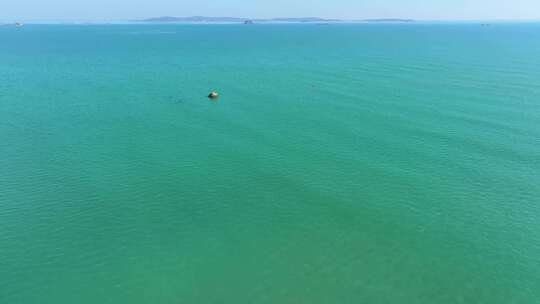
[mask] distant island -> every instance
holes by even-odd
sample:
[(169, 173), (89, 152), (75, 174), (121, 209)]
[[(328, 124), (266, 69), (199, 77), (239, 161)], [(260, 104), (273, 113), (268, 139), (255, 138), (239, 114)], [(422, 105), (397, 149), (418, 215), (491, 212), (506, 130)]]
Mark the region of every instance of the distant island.
[(362, 21), (369, 22), (399, 22), (397, 23), (406, 22), (404, 23), (411, 22), (415, 22), (415, 20), (413, 19), (402, 19), (389, 18), (385, 19), (367, 19)]
[(0, 26), (10, 26), (21, 27), (25, 24), (18, 22), (14, 22), (16, 23), (0, 23)]
[(317, 23), (340, 22), (413, 22), (416, 20), (410, 19), (376, 19), (354, 20), (329, 19), (314, 17), (305, 17), (283, 18), (258, 19), (254, 18), (224, 17), (211, 17), (199, 16), (183, 17), (161, 16), (163, 17), (158, 17), (139, 20), (135, 20), (136, 22), (157, 23), (242, 23), (246, 24), (259, 23), (270, 23), (274, 22), (295, 23)]

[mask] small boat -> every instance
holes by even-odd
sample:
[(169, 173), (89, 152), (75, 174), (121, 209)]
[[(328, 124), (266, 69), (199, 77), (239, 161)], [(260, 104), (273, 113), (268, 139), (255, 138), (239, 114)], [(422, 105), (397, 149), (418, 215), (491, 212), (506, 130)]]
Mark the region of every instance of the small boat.
[(23, 23), (17, 22), (14, 24), (16, 27), (22, 27), (23, 25)]
[(213, 99), (215, 99), (219, 97), (219, 94), (217, 92), (213, 91), (208, 95), (208, 98)]
[(251, 20), (245, 20), (244, 23), (245, 25), (249, 25), (255, 23)]

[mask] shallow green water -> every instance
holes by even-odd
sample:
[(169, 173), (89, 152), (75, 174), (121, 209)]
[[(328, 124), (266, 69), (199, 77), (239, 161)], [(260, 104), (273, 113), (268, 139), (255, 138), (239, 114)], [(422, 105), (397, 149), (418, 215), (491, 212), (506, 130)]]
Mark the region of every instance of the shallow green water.
[[(420, 24), (412, 25), (268, 25), (72, 26), (32, 25), (21, 28), (0, 27), (0, 303), (430, 303), (540, 303), (540, 24), (496, 24), (489, 27), (467, 24)], [(218, 101), (209, 101), (205, 96), (213, 88), (222, 94)]]

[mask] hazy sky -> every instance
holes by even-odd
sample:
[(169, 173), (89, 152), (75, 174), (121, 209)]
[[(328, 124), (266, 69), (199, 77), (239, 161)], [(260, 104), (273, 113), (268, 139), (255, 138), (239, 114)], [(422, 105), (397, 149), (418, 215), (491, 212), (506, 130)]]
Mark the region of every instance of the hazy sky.
[(259, 18), (270, 17), (304, 17), (311, 16), (349, 19), (380, 18), (384, 17), (426, 19), (430, 20), (445, 19), (457, 20), (466, 19), (540, 19), (540, 0), (0, 0), (0, 20), (121, 20), (168, 15), (173, 16), (189, 16), (193, 15), (247, 17)]

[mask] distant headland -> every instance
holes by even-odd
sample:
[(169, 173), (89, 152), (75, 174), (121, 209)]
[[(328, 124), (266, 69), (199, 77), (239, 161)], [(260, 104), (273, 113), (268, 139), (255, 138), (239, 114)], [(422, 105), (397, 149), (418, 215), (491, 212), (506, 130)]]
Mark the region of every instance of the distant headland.
[(413, 22), (416, 20), (410, 19), (396, 19), (392, 18), (384, 19), (348, 20), (336, 19), (328, 19), (316, 17), (305, 17), (283, 18), (274, 18), (264, 19), (250, 18), (228, 17), (209, 17), (201, 16), (181, 17), (163, 16), (161, 17), (157, 17), (139, 20), (133, 20), (137, 22), (154, 23), (243, 23), (247, 24), (258, 23), (318, 23), (341, 22), (386, 22), (390, 23), (403, 22)]

